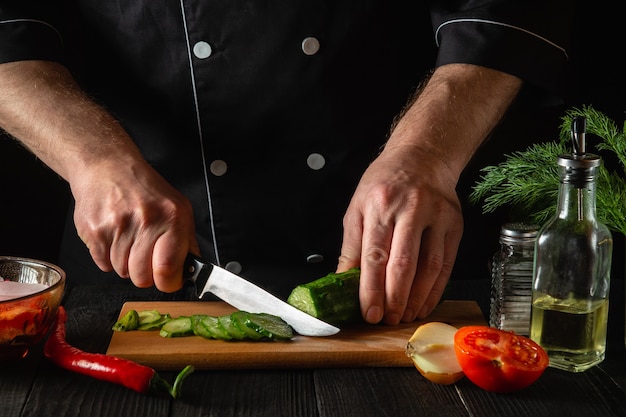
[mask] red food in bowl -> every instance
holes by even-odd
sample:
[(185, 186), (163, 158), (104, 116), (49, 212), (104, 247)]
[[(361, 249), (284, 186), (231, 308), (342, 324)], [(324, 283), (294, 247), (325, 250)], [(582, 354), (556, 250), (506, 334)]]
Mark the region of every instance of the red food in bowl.
[(0, 276), (5, 281), (0, 283), (0, 350), (0, 362), (7, 362), (25, 357), (33, 346), (41, 342), (48, 332), (56, 314), (62, 298), (65, 285), (65, 274), (63, 270), (55, 265), (40, 261), (26, 258), (6, 257), (0, 257)]

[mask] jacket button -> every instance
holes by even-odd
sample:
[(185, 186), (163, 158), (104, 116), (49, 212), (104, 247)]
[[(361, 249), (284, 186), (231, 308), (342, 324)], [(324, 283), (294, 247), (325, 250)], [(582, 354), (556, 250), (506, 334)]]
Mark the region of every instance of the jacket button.
[(210, 165), (209, 169), (212, 174), (216, 176), (220, 176), (224, 175), (227, 171), (228, 168), (226, 162), (222, 160), (214, 160)]
[(319, 254), (312, 254), (308, 256), (307, 255), (306, 261), (309, 263), (319, 263), (323, 261), (324, 259), (323, 255)]
[(314, 170), (318, 170), (322, 169), (325, 165), (325, 159), (321, 154), (317, 153), (311, 153), (307, 158), (307, 164), (310, 168)]
[(229, 271), (235, 274), (239, 274), (241, 271), (242, 270), (242, 266), (239, 262), (235, 261), (231, 261), (227, 263), (224, 268)]
[(302, 42), (302, 50), (305, 54), (310, 56), (314, 55), (318, 52), (320, 48), (320, 44), (317, 38), (313, 37), (306, 37)]
[(193, 52), (196, 57), (200, 59), (205, 59), (209, 57), (212, 53), (212, 50), (211, 45), (204, 41), (198, 41), (193, 47)]

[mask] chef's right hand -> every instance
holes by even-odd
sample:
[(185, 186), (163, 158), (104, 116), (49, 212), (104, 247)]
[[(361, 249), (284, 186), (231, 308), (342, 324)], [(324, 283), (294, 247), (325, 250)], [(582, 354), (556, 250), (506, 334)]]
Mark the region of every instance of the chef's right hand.
[(161, 291), (172, 292), (182, 288), (182, 265), (188, 252), (200, 253), (195, 236), (192, 208), (187, 198), (169, 184), (143, 160), (130, 157), (129, 161), (102, 160), (81, 173), (72, 177), (71, 190), (76, 201), (74, 219), (78, 234), (88, 248), (93, 259), (100, 269), (107, 272), (113, 270), (122, 277), (131, 279), (137, 287), (144, 288), (154, 285)]
[(56, 62), (28, 60), (0, 64), (0, 127), (20, 141), (49, 167), (68, 182), (76, 202), (74, 218), (78, 234), (87, 246), (96, 264), (104, 271), (115, 270), (121, 277), (129, 277), (137, 287), (155, 286), (162, 291), (171, 292), (181, 288), (183, 263), (188, 252), (199, 254), (195, 233), (191, 206), (188, 200), (164, 180), (145, 160), (127, 133), (106, 110), (93, 101), (84, 93), (66, 68)]

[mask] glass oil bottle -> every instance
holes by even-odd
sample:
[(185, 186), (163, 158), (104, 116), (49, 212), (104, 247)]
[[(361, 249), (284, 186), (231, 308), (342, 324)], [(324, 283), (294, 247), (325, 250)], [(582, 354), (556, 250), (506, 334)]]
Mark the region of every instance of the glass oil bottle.
[(549, 356), (550, 366), (572, 372), (581, 372), (603, 361), (605, 356), (611, 262), (613, 241), (609, 229), (596, 219), (596, 175), (602, 159), (596, 155), (586, 153), (586, 120), (582, 116), (572, 120), (572, 139), (573, 153), (559, 156), (560, 182), (556, 215), (541, 228), (536, 241), (533, 274), (532, 307), (530, 337), (544, 348)]

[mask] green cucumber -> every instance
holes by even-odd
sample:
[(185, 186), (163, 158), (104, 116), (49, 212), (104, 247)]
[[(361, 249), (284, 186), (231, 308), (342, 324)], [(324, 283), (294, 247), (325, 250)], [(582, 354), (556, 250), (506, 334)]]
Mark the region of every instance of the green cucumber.
[(212, 334), (213, 334), (213, 338), (221, 340), (231, 340), (232, 338), (224, 328), (220, 324), (217, 317), (213, 316), (205, 316), (200, 320), (200, 324), (206, 327), (207, 330)]
[(158, 330), (172, 317), (168, 314), (163, 315), (155, 310), (146, 310), (137, 312), (136, 310), (130, 310), (113, 325), (113, 330), (118, 331), (143, 330)]
[(115, 331), (127, 331), (136, 330), (139, 325), (139, 313), (135, 310), (130, 310), (111, 327)]
[(162, 315), (156, 310), (144, 310), (138, 312), (139, 324), (147, 324), (155, 322), (161, 319)]
[(176, 337), (188, 336), (194, 334), (193, 328), (192, 321), (191, 317), (187, 316), (181, 316), (172, 319), (168, 321), (161, 327), (160, 331), (160, 335), (167, 338)]
[(254, 340), (258, 340), (264, 337), (263, 335), (251, 327), (246, 324), (248, 313), (244, 311), (237, 311), (231, 314), (231, 318), (235, 326), (241, 331), (245, 334), (246, 338)]
[(361, 318), (359, 296), (360, 268), (353, 268), (341, 273), (331, 273), (326, 276), (305, 284), (301, 284), (294, 288), (288, 298), (288, 303), (310, 315), (326, 322), (337, 325), (355, 322)]
[(143, 311), (139, 312), (139, 324), (136, 330), (143, 330), (147, 331), (152, 330), (160, 330), (163, 325), (171, 319), (170, 314), (161, 314), (153, 309), (149, 311)]
[(232, 339), (241, 340), (246, 339), (246, 333), (245, 333), (237, 327), (232, 318), (231, 315), (223, 315), (218, 317), (219, 324), (221, 325)]
[(209, 331), (208, 327), (202, 323), (202, 319), (208, 316), (201, 314), (196, 314), (191, 316), (192, 325), (193, 333), (198, 336), (208, 339), (215, 339), (213, 333)]
[(251, 328), (266, 338), (274, 340), (291, 340), (294, 336), (294, 331), (292, 327), (281, 318), (277, 316), (265, 313), (246, 313), (245, 316), (244, 323), (247, 327)]
[(251, 313), (243, 311), (237, 311), (229, 315), (215, 316), (204, 314), (194, 314), (190, 316), (181, 316), (172, 318), (170, 314), (161, 314), (155, 310), (140, 311), (130, 310), (114, 324), (113, 329), (117, 331), (142, 330), (149, 330), (160, 329), (160, 336), (168, 338), (195, 335), (208, 339), (231, 340), (257, 340), (265, 338), (275, 340), (288, 340), (294, 337), (294, 330), (279, 317), (264, 313)]

